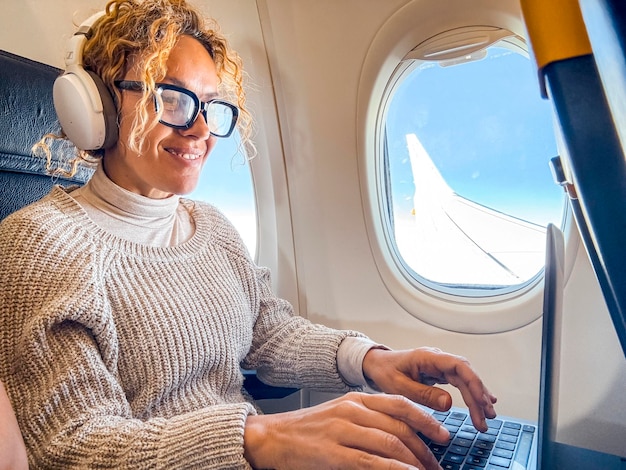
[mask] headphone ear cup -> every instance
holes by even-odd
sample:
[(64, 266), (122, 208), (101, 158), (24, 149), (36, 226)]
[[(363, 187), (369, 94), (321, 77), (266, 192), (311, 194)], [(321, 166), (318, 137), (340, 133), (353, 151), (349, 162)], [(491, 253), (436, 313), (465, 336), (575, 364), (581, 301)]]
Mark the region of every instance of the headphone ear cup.
[(100, 148), (105, 149), (114, 145), (118, 139), (118, 132), (117, 109), (112, 96), (107, 87), (99, 76), (93, 72), (87, 71), (96, 85), (97, 86), (102, 105), (102, 115), (105, 127), (105, 138), (103, 143)]
[(55, 80), (53, 88), (53, 102), (63, 131), (76, 147), (82, 150), (98, 150), (112, 146), (117, 140), (118, 132), (116, 108), (111, 95), (101, 79), (95, 74), (85, 70), (81, 67), (73, 67)]

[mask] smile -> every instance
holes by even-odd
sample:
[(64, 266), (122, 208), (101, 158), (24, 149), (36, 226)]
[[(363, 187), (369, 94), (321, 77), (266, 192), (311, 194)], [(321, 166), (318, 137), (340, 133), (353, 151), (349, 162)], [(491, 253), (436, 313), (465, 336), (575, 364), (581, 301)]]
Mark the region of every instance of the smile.
[(189, 153), (181, 152), (171, 149), (167, 149), (168, 152), (173, 155), (182, 158), (186, 160), (196, 160), (202, 157), (204, 155), (200, 153)]

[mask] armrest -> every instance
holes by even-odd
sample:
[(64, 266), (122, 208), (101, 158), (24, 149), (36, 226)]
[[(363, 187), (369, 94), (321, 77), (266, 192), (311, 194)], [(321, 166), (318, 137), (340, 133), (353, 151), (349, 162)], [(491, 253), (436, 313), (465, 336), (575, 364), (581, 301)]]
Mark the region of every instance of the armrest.
[(296, 388), (280, 387), (271, 386), (264, 383), (257, 377), (255, 370), (242, 370), (244, 377), (244, 387), (251, 396), (255, 400), (284, 398), (300, 390)]

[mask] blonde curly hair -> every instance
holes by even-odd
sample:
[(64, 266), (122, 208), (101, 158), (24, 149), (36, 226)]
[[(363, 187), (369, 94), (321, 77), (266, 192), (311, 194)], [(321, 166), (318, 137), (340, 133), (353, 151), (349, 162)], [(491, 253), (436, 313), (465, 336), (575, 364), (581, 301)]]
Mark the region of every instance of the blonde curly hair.
[[(218, 92), (224, 99), (234, 102), (239, 108), (238, 128), (241, 136), (241, 143), (254, 151), (250, 138), (252, 130), (252, 117), (246, 106), (246, 98), (243, 84), (244, 76), (241, 58), (230, 48), (217, 23), (212, 19), (205, 17), (185, 0), (109, 0), (103, 14), (92, 26), (83, 50), (84, 67), (99, 76), (113, 97), (115, 103), (119, 103), (122, 97), (114, 82), (123, 78), (131, 55), (139, 58), (140, 80), (146, 84), (132, 128), (128, 145), (132, 150), (140, 152), (144, 142), (144, 136), (159, 123), (151, 112), (155, 85), (165, 77), (167, 59), (178, 38), (182, 35), (188, 35), (196, 39), (206, 48), (216, 65), (218, 80)], [(104, 151), (79, 151), (69, 163), (70, 170), (57, 169), (55, 171), (72, 177), (81, 161), (93, 162), (102, 157)], [(48, 139), (66, 139), (65, 135), (48, 134), (33, 148), (46, 154), (49, 171), (53, 163)]]

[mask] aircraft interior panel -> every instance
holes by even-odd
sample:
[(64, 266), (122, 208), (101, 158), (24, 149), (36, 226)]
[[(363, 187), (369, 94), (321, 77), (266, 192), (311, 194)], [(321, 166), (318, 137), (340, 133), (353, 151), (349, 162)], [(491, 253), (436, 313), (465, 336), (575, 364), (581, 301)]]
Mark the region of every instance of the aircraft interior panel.
[[(445, 31), (476, 25), (504, 28), (520, 38), (527, 36), (518, 0), (338, 0), (302, 1), (284, 0), (192, 0), (217, 19), (244, 62), (249, 78), (249, 100), (256, 122), (251, 167), (256, 203), (257, 240), (256, 253), (259, 264), (270, 267), (276, 292), (291, 302), (302, 316), (331, 327), (355, 329), (392, 348), (432, 346), (467, 357), (499, 399), (498, 412), (536, 421), (539, 386), (542, 280), (541, 271), (520, 289), (489, 300), (430, 289), (407, 277), (393, 254), (380, 195), (381, 107), (395, 71), (405, 57), (420, 44)], [(564, 439), (578, 440), (576, 423), (595, 411), (613, 389), (626, 387), (626, 368), (616, 340), (611, 337), (608, 312), (570, 213), (566, 211), (562, 225), (566, 235), (566, 308), (572, 320), (566, 323), (563, 386), (579, 389), (588, 399), (581, 409), (576, 402), (560, 403), (566, 425)], [(0, 49), (61, 68), (64, 44), (78, 23), (104, 5), (101, 0), (51, 2), (2, 0)], [(266, 405), (271, 410), (317, 403), (328, 398), (327, 394), (303, 392), (299, 397)], [(586, 359), (577, 356), (576, 337), (588, 338), (587, 350), (594, 349), (616, 359), (606, 362), (600, 356)], [(583, 362), (587, 369), (603, 369), (591, 380), (607, 393), (585, 391), (586, 372), (577, 370)], [(598, 420), (619, 426), (626, 422), (626, 406), (611, 416), (600, 415)], [(460, 394), (449, 387), (457, 405), (462, 406)], [(546, 155), (545, 172), (549, 173), (549, 159), (555, 155)]]
[[(623, 405), (623, 394), (615, 392), (626, 388), (626, 360), (620, 352), (621, 348), (593, 270), (587, 260), (586, 252), (582, 242), (578, 240), (576, 258), (565, 287), (562, 348), (561, 352), (560, 387), (566, 399), (559, 400), (557, 438), (573, 445), (589, 445), (594, 449), (620, 455), (624, 453), (623, 441), (614, 439), (626, 421), (626, 410)], [(586, 294), (581, 296), (575, 293), (583, 289)], [(580, 312), (579, 316), (566, 313)]]

